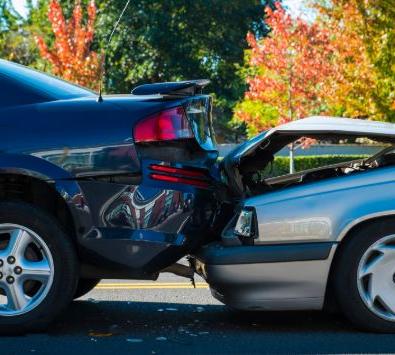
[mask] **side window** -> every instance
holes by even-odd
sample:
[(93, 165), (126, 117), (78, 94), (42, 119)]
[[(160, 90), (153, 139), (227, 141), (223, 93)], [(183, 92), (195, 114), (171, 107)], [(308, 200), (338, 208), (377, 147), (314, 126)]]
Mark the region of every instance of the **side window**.
[(43, 98), (37, 95), (37, 94), (26, 88), (5, 77), (0, 74), (0, 109), (3, 108), (34, 103), (43, 101)]

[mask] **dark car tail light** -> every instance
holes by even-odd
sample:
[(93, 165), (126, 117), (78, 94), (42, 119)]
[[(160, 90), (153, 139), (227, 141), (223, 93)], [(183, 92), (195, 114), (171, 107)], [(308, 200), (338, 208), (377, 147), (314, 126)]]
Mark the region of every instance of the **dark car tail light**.
[(183, 139), (193, 138), (194, 136), (188, 121), (184, 108), (182, 106), (163, 111), (149, 117), (148, 117), (137, 123), (134, 129), (134, 139), (136, 143), (148, 142), (165, 141)]
[(207, 188), (210, 186), (208, 177), (207, 172), (201, 170), (170, 167), (171, 166), (158, 165), (152, 164), (154, 165), (150, 165), (150, 169), (154, 172), (150, 174), (151, 179), (158, 180), (168, 182), (185, 184), (203, 188)]
[(172, 174), (183, 175), (181, 176), (200, 178), (207, 178), (207, 176), (205, 172), (198, 170), (193, 170), (181, 168), (177, 168), (161, 165), (151, 165), (151, 169), (157, 172)]

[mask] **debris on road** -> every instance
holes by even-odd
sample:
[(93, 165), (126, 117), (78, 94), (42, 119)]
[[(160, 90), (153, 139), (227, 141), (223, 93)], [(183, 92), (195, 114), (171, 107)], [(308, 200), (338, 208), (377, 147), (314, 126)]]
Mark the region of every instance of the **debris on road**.
[(166, 341), (167, 339), (167, 337), (166, 337), (160, 336), (162, 337), (157, 337), (156, 340), (159, 341)]
[(127, 338), (126, 341), (132, 343), (142, 343), (143, 341), (143, 339), (135, 338)]
[(89, 336), (94, 337), (109, 337), (113, 335), (113, 333), (107, 332), (96, 332), (92, 331), (94, 332), (89, 332)]

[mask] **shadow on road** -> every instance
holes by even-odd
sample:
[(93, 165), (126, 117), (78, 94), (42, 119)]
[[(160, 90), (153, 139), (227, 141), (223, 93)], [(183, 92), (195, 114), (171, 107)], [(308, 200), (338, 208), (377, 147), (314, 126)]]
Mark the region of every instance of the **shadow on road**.
[(220, 305), (194, 305), (174, 303), (110, 301), (75, 301), (53, 325), (47, 334), (33, 334), (22, 337), (10, 337), (0, 339), (3, 349), (7, 350), (4, 355), (17, 355), (34, 351), (37, 354), (59, 355), (68, 354), (121, 354), (125, 353), (146, 354), (247, 354), (278, 353), (282, 354), (297, 353), (309, 354), (328, 353), (395, 353), (395, 336), (363, 333), (357, 331), (348, 323), (340, 317), (327, 315), (319, 312), (285, 312), (279, 313), (267, 312), (242, 314), (235, 313)]
[(77, 334), (83, 332), (112, 332), (118, 334), (133, 332), (139, 333), (166, 328), (170, 330), (178, 330), (178, 327), (189, 327), (191, 331), (203, 328), (213, 331), (219, 331), (233, 330), (244, 331), (297, 332), (301, 333), (310, 332), (357, 332), (345, 319), (338, 316), (334, 316), (318, 312), (235, 312), (224, 306), (218, 305), (194, 305), (171, 303), (134, 302), (116, 301), (75, 301), (55, 324), (51, 332), (53, 334)]

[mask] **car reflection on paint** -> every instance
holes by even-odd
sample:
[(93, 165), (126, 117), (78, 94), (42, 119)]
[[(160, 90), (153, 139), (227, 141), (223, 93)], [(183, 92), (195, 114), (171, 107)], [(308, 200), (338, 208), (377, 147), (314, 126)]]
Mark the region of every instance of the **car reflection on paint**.
[(186, 213), (185, 208), (188, 204), (183, 202), (183, 195), (180, 191), (162, 190), (158, 192), (153, 196), (145, 197), (144, 192), (136, 186), (129, 187), (112, 201), (109, 201), (108, 206), (104, 207), (103, 215), (104, 221), (111, 226), (127, 226), (134, 229), (151, 228), (157, 226), (162, 229), (162, 223), (167, 222), (169, 217), (175, 217), (181, 213)]

